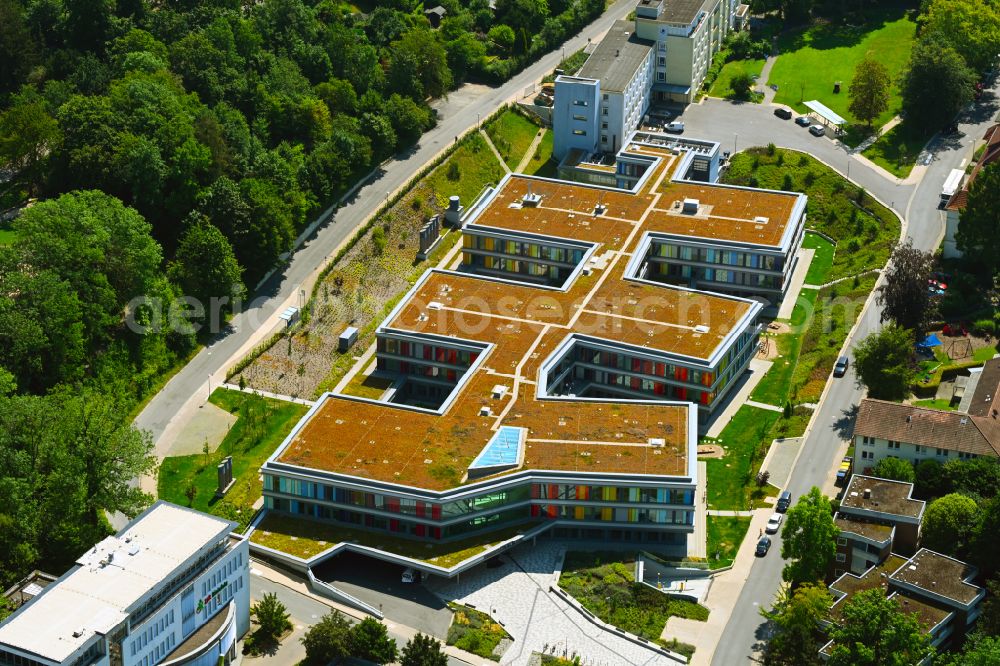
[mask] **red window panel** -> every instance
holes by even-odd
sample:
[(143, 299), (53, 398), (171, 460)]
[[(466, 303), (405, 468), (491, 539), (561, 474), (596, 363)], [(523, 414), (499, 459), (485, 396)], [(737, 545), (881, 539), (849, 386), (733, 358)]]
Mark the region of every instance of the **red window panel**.
[(657, 395), (664, 395), (666, 390), (666, 385), (657, 381), (654, 385), (654, 393)]
[(643, 373), (649, 375), (653, 373), (653, 362), (648, 360), (643, 362)]
[(410, 346), (408, 342), (400, 342), (400, 355), (405, 356), (410, 356)]
[(637, 377), (631, 377), (630, 380), (631, 388), (634, 390), (639, 390), (641, 387), (641, 380)]
[(433, 356), (432, 356), (434, 349), (431, 345), (424, 345), (423, 350), (423, 360), (432, 360)]
[[(541, 498), (542, 494), (541, 490), (542, 488), (541, 484), (532, 484), (531, 489), (531, 498), (536, 499)], [(532, 509), (537, 508), (533, 506)]]
[(540, 514), (540, 509), (539, 505), (532, 504), (530, 507), (530, 513), (531, 517), (538, 517)]
[(548, 491), (547, 498), (558, 498), (558, 484), (548, 484)]
[(688, 369), (685, 367), (677, 366), (675, 370), (675, 378), (682, 381), (686, 381), (688, 377)]
[(457, 350), (452, 349), (448, 351), (448, 363), (454, 364), (458, 364), (458, 354)]
[(470, 354), (470, 364), (475, 363), (478, 357), (479, 353), (478, 352), (474, 352)]
[(441, 505), (432, 505), (431, 510), (431, 517), (436, 520), (440, 520), (442, 511)]
[(558, 507), (554, 505), (549, 505), (546, 507), (548, 518), (554, 518), (558, 517)]
[(687, 400), (687, 388), (676, 388), (676, 395), (677, 399), (682, 400)]
[(655, 374), (658, 376), (666, 376), (666, 364), (662, 363), (655, 363)]
[(419, 500), (415, 505), (415, 515), (418, 517), (425, 517), (425, 504)]
[(389, 519), (389, 530), (392, 532), (398, 532), (400, 528), (400, 523), (398, 519)]
[(457, 380), (457, 372), (454, 370), (448, 370), (447, 373), (447, 377), (448, 381), (452, 382), (456, 382)]
[(426, 526), (422, 524), (418, 524), (415, 528), (415, 535), (422, 537), (426, 535)]
[(700, 403), (704, 405), (709, 404), (710, 398), (710, 393), (706, 391), (700, 391)]
[(642, 361), (636, 357), (631, 360), (631, 370), (634, 372), (642, 372)]
[(435, 539), (441, 539), (442, 531), (443, 530), (439, 527), (432, 527), (431, 530), (431, 536)]
[(588, 500), (590, 497), (590, 487), (585, 485), (577, 485), (576, 488), (576, 498), (582, 500)]
[(388, 511), (398, 513), (400, 509), (400, 503), (398, 498), (389, 497), (391, 498), (387, 498), (387, 505)]

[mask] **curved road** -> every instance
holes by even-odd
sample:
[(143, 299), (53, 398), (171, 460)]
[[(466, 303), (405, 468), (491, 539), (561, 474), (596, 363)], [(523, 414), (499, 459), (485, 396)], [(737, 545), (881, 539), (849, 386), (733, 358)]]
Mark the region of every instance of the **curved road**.
[(563, 56), (585, 47), (589, 38), (597, 41), (614, 21), (625, 17), (634, 8), (635, 0), (618, 0), (605, 13), (560, 47), (547, 54), (499, 88), (466, 84), (433, 105), (439, 112), (439, 125), (423, 135), (417, 147), (385, 164), (368, 183), (361, 188), (293, 254), (289, 263), (265, 282), (250, 303), (231, 320), (231, 325), (172, 378), (135, 419), (135, 426), (152, 433), (156, 454), (160, 459), (168, 453), (176, 432), (206, 398), (211, 387), (224, 380), (227, 371), (255, 345), (264, 340), (276, 328), (278, 313), (290, 305), (299, 305), (300, 291), (308, 294), (318, 273), (336, 252), (387, 198), (451, 143), (503, 104), (521, 97), (525, 88), (537, 82), (557, 66)]
[[(962, 115), (958, 135), (935, 138), (921, 157), (917, 173), (906, 183), (893, 178), (851, 155), (842, 147), (827, 138), (814, 137), (790, 121), (783, 121), (773, 115), (774, 106), (749, 104), (739, 105), (712, 99), (688, 108), (683, 115), (686, 134), (721, 141), (725, 150), (773, 142), (777, 145), (809, 152), (851, 179), (898, 212), (904, 219), (904, 232), (918, 249), (933, 251), (939, 246), (944, 232), (943, 212), (937, 208), (941, 187), (950, 170), (968, 165), (974, 145), (993, 122), (998, 108), (995, 89)], [(846, 450), (853, 427), (854, 413), (864, 394), (850, 378), (830, 381), (812, 422), (786, 488), (797, 498), (814, 486), (823, 487)], [(770, 556), (756, 559), (717, 646), (711, 664), (725, 666), (754, 661), (767, 635), (767, 626), (759, 612), (760, 607), (770, 607), (781, 583), (780, 537), (776, 537)], [(871, 299), (845, 347), (850, 351), (858, 341), (879, 328), (879, 308)], [(697, 661), (708, 660), (709, 655), (696, 655)]]

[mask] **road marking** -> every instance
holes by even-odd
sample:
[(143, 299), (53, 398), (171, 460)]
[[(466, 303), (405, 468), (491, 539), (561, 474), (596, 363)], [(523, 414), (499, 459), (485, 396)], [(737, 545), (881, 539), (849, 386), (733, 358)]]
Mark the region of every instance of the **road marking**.
[(258, 569), (254, 568), (251, 568), (250, 572), (252, 575), (261, 576), (262, 572)]

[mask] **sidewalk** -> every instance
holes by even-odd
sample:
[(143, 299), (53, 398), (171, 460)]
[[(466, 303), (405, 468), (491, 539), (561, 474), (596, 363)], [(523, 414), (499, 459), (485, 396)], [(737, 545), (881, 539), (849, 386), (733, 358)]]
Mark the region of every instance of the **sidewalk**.
[[(773, 509), (765, 508), (754, 511), (749, 529), (740, 546), (732, 568), (714, 576), (709, 593), (704, 605), (711, 610), (707, 622), (701, 622), (672, 616), (668, 621), (661, 636), (667, 640), (675, 639), (696, 646), (696, 651), (690, 663), (694, 666), (711, 664), (715, 649), (727, 624), (755, 560), (754, 552), (757, 539), (753, 537), (753, 533), (764, 528)], [(776, 552), (768, 556), (780, 556)], [(750, 512), (737, 512), (742, 515)]]

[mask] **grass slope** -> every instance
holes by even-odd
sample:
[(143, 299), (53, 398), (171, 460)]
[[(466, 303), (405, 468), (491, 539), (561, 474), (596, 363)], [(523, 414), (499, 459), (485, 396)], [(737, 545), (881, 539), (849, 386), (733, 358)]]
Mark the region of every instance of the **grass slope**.
[(755, 76), (759, 76), (765, 63), (765, 59), (754, 59), (752, 60), (733, 60), (725, 63), (716, 79), (708, 92), (709, 96), (724, 98), (729, 97), (732, 93), (730, 83), (735, 76), (740, 73), (745, 72)]
[[(855, 120), (848, 110), (850, 101), (848, 89), (858, 63), (870, 54), (886, 67), (893, 82), (888, 109), (873, 123), (879, 127), (897, 114), (902, 105), (897, 83), (900, 73), (907, 62), (916, 31), (916, 23), (906, 16), (903, 10), (892, 3), (876, 4), (869, 21), (860, 27), (852, 27), (822, 23), (814, 24), (804, 29), (786, 33), (779, 38), (778, 49), (779, 55), (772, 69), (767, 83), (779, 85), (774, 102), (788, 105), (801, 112), (807, 112), (804, 101), (818, 100), (849, 121)], [(835, 81), (840, 81), (842, 85), (840, 94), (832, 93)]]
[(707, 554), (709, 558), (709, 563), (712, 568), (717, 568), (731, 565), (742, 542), (748, 530), (751, 521), (750, 517), (726, 516), (707, 516), (706, 528), (707, 538)]
[[(190, 506), (198, 510), (238, 520), (245, 526), (251, 518), (253, 503), (263, 494), (258, 472), (259, 468), (307, 411), (305, 406), (219, 388), (212, 393), (209, 401), (225, 410), (238, 415), (238, 419), (215, 452), (208, 455), (200, 454), (165, 458), (161, 464), (157, 481), (157, 494), (159, 498), (184, 506), (189, 506), (186, 490), (193, 485), (196, 490), (196, 496)], [(235, 484), (222, 501), (217, 501), (214, 496), (217, 486), (217, 466), (226, 455), (232, 455)]]
[(815, 252), (805, 278), (805, 284), (820, 285), (825, 283), (831, 269), (835, 254), (835, 245), (824, 237), (808, 231), (804, 236), (802, 247), (808, 249), (814, 249)]
[(908, 177), (919, 155), (930, 136), (924, 132), (912, 130), (904, 123), (900, 123), (880, 137), (870, 146), (864, 150), (862, 154), (897, 177), (904, 178)]
[(538, 131), (539, 127), (519, 113), (511, 110), (506, 110), (498, 118), (485, 127), (486, 132), (509, 168), (513, 169), (517, 167)]
[(743, 405), (736, 413), (715, 442), (727, 448), (724, 457), (706, 460), (708, 507), (712, 509), (742, 510), (747, 508), (755, 490), (754, 477), (770, 441), (769, 434), (774, 424), (781, 415), (777, 412)]

